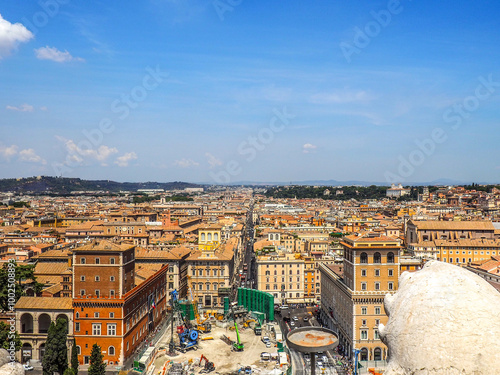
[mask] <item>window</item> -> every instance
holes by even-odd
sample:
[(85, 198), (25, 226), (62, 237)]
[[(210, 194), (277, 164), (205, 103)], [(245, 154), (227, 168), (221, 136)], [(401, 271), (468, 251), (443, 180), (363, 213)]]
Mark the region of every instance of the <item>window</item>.
[(100, 258), (96, 258), (95, 260), (95, 264), (100, 264)]
[(114, 290), (110, 290), (110, 296), (114, 297), (115, 295), (115, 291)]
[(98, 282), (100, 281), (100, 276), (95, 276), (95, 281)]
[(381, 254), (379, 252), (375, 252), (373, 258), (373, 262), (376, 263), (381, 263)]
[(83, 288), (80, 292), (80, 295), (83, 296), (85, 295), (85, 291)]
[(109, 315), (110, 318), (114, 318), (114, 312), (110, 312)]
[(196, 269), (193, 268), (192, 271), (192, 276), (196, 276)]
[(380, 283), (379, 282), (375, 282), (375, 290), (380, 290)]
[(390, 252), (387, 255), (387, 263), (394, 263), (394, 253)]
[(115, 281), (115, 277), (114, 276), (110, 276), (110, 281)]
[(362, 321), (362, 326), (366, 326), (367, 322), (364, 318)]
[(115, 264), (115, 258), (110, 258), (110, 264)]
[(378, 277), (380, 276), (380, 269), (375, 269), (375, 276)]
[(378, 330), (374, 330), (374, 338), (375, 340), (379, 340), (380, 338), (379, 339), (379, 334)]
[(85, 280), (85, 276), (81, 276), (81, 278), (80, 278), (83, 283)]
[(80, 330), (80, 324), (81, 323), (77, 322), (75, 324), (75, 331), (79, 332)]
[(393, 282), (389, 282), (388, 285), (388, 290), (393, 290), (394, 286), (393, 288)]
[(270, 285), (268, 284), (266, 284), (266, 290), (270, 290)]
[(97, 298), (98, 297), (99, 299), (100, 295), (100, 290), (95, 290), (95, 294)]
[(380, 325), (380, 320), (378, 319), (375, 320), (375, 324), (378, 328), (379, 323)]
[(80, 346), (76, 346), (77, 354), (80, 355), (81, 355), (81, 347)]
[(99, 312), (94, 312), (94, 316), (95, 318), (99, 318)]
[(367, 286), (366, 282), (362, 282), (361, 285), (361, 290), (367, 290)]
[(92, 334), (95, 336), (100, 336), (101, 334), (101, 324), (99, 323), (96, 323), (92, 324)]
[(363, 252), (362, 254), (361, 252), (360, 259), (360, 263), (368, 263), (368, 258), (367, 253)]
[(388, 276), (391, 276), (389, 277), (393, 276), (393, 269), (389, 269), (388, 272)]
[(81, 258), (80, 263), (82, 264), (86, 264), (86, 259), (85, 258)]
[(110, 336), (115, 336), (116, 334), (116, 324), (107, 324), (107, 335)]
[(76, 319), (79, 319), (80, 315), (79, 312), (76, 312), (75, 317), (76, 315)]
[(111, 345), (108, 349), (108, 353), (110, 356), (115, 355), (115, 348), (112, 346)]
[(361, 276), (363, 277), (367, 276), (367, 270), (366, 269), (362, 269), (361, 272)]
[(366, 315), (367, 313), (367, 307), (361, 307), (361, 313), (362, 315)]
[(380, 315), (381, 313), (381, 308), (379, 307), (375, 307), (375, 315)]
[(368, 331), (366, 330), (361, 330), (361, 340), (367, 340), (368, 338)]

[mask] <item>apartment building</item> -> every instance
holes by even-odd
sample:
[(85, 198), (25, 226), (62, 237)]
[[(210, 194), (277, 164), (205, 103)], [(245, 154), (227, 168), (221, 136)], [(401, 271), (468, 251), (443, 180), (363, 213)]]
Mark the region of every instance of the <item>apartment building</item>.
[(321, 264), (319, 269), (321, 276), (321, 313), (328, 326), (338, 333), (340, 343), (351, 356), (353, 349), (360, 349), (360, 360), (385, 360), (387, 356), (387, 348), (380, 340), (378, 332), (378, 325), (386, 323), (388, 318), (384, 310), (383, 304), (384, 296), (397, 290), (400, 271), (399, 259), (401, 247), (399, 240), (372, 232), (367, 232), (344, 237), (341, 243), (344, 248), (344, 261), (342, 266)]
[(417, 221), (411, 220), (407, 222), (405, 238), (407, 244), (418, 243), (423, 241), (446, 240), (475, 239), (496, 239), (495, 228), (491, 221)]
[[(257, 272), (257, 289), (263, 291), (273, 294), (275, 300), (283, 304), (294, 303), (305, 303), (304, 287), (305, 273), (305, 260), (298, 254), (293, 254), (281, 252), (271, 255), (263, 255), (257, 256), (256, 262)], [(308, 281), (311, 274), (312, 273), (308, 272)]]
[(198, 306), (203, 307), (208, 314), (213, 313), (223, 305), (223, 298), (219, 294), (219, 288), (227, 288), (231, 286), (234, 266), (234, 258), (239, 242), (238, 238), (233, 237), (221, 244), (221, 225), (212, 225), (199, 228), (198, 250), (192, 252), (186, 259), (187, 267), (188, 293), (188, 297), (198, 302)]

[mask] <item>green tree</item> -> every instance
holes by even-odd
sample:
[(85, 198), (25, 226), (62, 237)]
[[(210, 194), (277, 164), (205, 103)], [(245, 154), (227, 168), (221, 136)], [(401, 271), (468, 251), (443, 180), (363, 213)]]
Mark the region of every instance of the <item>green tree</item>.
[(74, 338), (73, 340), (71, 352), (71, 368), (73, 371), (74, 375), (77, 375), (79, 366), (78, 356), (76, 344), (76, 340)]
[[(29, 288), (33, 289), (35, 294), (40, 294), (43, 287), (43, 284), (37, 282), (34, 273), (35, 265), (21, 265), (15, 264), (15, 298), (16, 302), (22, 296), (26, 294), (25, 291)], [(8, 289), (9, 285), (8, 280), (8, 264), (4, 263), (3, 267), (0, 270), (0, 310), (7, 311), (8, 309)]]
[(48, 335), (45, 348), (45, 353), (42, 359), (43, 375), (53, 375), (54, 371), (62, 375), (68, 367), (68, 353), (67, 342), (68, 324), (66, 319), (58, 318), (55, 324), (52, 322), (48, 331)]
[(96, 343), (95, 343), (92, 348), (90, 359), (90, 365), (88, 369), (88, 375), (105, 375), (106, 367), (106, 365), (103, 361), (103, 354), (102, 354), (100, 346)]
[(15, 342), (15, 349), (16, 351), (20, 350), (21, 346), (21, 341), (19, 335), (20, 334), (16, 331), (12, 333), (10, 331), (10, 325), (3, 323), (5, 322), (0, 322), (0, 347), (4, 348), (5, 349), (10, 349), (10, 343), (13, 339)]

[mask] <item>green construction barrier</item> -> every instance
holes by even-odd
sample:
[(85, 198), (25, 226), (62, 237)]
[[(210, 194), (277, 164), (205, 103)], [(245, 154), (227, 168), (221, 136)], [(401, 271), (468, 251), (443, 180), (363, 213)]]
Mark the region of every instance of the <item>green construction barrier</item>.
[(274, 296), (269, 293), (257, 290), (244, 288), (238, 288), (238, 304), (244, 307), (250, 311), (256, 311), (265, 314), (265, 319), (268, 321), (274, 321)]

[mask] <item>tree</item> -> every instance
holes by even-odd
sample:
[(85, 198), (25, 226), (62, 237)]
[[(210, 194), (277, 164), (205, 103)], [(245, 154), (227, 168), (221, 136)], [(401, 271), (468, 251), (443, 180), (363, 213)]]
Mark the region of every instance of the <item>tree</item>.
[(14, 340), (15, 344), (15, 349), (16, 351), (20, 350), (21, 346), (21, 341), (19, 335), (20, 334), (16, 331), (12, 333), (10, 331), (10, 325), (3, 323), (5, 322), (0, 322), (0, 347), (6, 349), (10, 349), (10, 342)]
[(74, 375), (77, 375), (79, 366), (78, 356), (76, 344), (76, 340), (74, 338), (73, 340), (71, 352), (71, 368), (73, 371)]
[(100, 346), (96, 343), (95, 343), (92, 348), (90, 359), (90, 365), (88, 369), (88, 375), (105, 375), (106, 367), (106, 365), (103, 361), (103, 354), (102, 354)]
[(43, 375), (53, 375), (54, 371), (62, 375), (68, 367), (68, 352), (67, 343), (68, 323), (66, 319), (58, 318), (55, 324), (52, 322), (49, 328), (45, 349), (45, 353), (42, 359)]
[[(35, 265), (21, 265), (15, 264), (14, 279), (15, 277), (15, 298), (16, 302), (22, 296), (26, 294), (25, 289), (32, 288), (35, 294), (40, 294), (43, 287), (43, 284), (37, 282), (34, 273)], [(8, 302), (8, 289), (9, 285), (8, 278), (8, 263), (4, 263), (3, 267), (0, 270), (0, 310), (6, 311), (9, 309)]]

